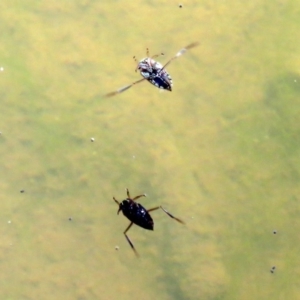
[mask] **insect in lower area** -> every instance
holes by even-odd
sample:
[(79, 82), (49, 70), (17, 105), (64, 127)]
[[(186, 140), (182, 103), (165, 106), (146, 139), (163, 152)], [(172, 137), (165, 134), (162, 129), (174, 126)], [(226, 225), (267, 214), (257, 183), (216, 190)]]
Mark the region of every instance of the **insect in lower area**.
[[(196, 42), (189, 45), (182, 49), (163, 66), (163, 65), (153, 59), (161, 55), (165, 55), (163, 53), (155, 55), (151, 57), (149, 55), (149, 51), (147, 48), (147, 57), (142, 59), (137, 65), (135, 71), (139, 70), (143, 78), (130, 84), (119, 89), (113, 92), (106, 94), (105, 97), (111, 97), (127, 90), (134, 85), (135, 85), (146, 80), (158, 88), (167, 90), (172, 92), (172, 79), (168, 72), (167, 72), (165, 68), (169, 64), (174, 60), (184, 54), (187, 50), (197, 46), (199, 43)], [(134, 57), (135, 61), (137, 59)]]
[(124, 215), (130, 220), (130, 223), (123, 233), (125, 234), (126, 239), (137, 256), (138, 254), (133, 244), (126, 233), (127, 233), (133, 224), (135, 224), (145, 229), (150, 230), (154, 230), (154, 223), (152, 218), (149, 212), (156, 210), (161, 209), (170, 217), (183, 224), (185, 223), (180, 219), (175, 217), (167, 211), (161, 206), (159, 206), (146, 210), (141, 204), (136, 202), (136, 200), (142, 197), (147, 196), (145, 194), (139, 195), (133, 198), (130, 197), (129, 189), (126, 189), (127, 193), (127, 198), (121, 202), (120, 202), (113, 197), (113, 200), (118, 204), (119, 208), (117, 214), (122, 211)]

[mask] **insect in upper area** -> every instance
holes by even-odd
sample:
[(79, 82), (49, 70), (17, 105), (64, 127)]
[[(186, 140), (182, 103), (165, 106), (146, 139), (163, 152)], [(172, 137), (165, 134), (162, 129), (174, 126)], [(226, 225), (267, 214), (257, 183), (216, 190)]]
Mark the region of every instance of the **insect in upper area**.
[[(172, 92), (172, 79), (168, 72), (167, 72), (165, 68), (169, 64), (174, 60), (184, 54), (187, 50), (197, 46), (199, 43), (196, 42), (189, 45), (182, 49), (163, 66), (163, 65), (153, 59), (161, 55), (165, 55), (163, 53), (155, 55), (151, 57), (149, 55), (149, 51), (147, 47), (147, 57), (142, 59), (137, 65), (135, 71), (139, 70), (143, 78), (130, 84), (119, 89), (113, 92), (106, 94), (105, 97), (111, 97), (127, 90), (134, 85), (146, 80), (158, 88), (167, 90)], [(137, 59), (134, 57), (135, 61)]]
[(129, 189), (126, 189), (127, 193), (127, 198), (121, 202), (120, 202), (113, 197), (113, 200), (118, 204), (119, 208), (117, 214), (122, 211), (124, 215), (130, 220), (130, 223), (123, 233), (124, 233), (126, 239), (137, 256), (138, 254), (133, 244), (129, 238), (126, 233), (127, 233), (133, 224), (135, 224), (145, 229), (150, 230), (154, 230), (154, 223), (152, 218), (149, 212), (156, 210), (161, 209), (170, 217), (174, 219), (180, 223), (185, 224), (181, 219), (175, 217), (164, 209), (161, 205), (147, 210), (139, 203), (136, 202), (136, 200), (142, 197), (147, 196), (145, 194), (139, 195), (133, 198), (130, 197)]

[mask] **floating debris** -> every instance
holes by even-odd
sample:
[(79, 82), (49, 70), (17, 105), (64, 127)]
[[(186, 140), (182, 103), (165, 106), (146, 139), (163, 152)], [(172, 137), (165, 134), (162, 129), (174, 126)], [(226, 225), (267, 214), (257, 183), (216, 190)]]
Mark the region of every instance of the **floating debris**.
[(92, 137), (90, 140), (92, 141), (90, 142), (94, 142), (95, 140), (96, 139)]

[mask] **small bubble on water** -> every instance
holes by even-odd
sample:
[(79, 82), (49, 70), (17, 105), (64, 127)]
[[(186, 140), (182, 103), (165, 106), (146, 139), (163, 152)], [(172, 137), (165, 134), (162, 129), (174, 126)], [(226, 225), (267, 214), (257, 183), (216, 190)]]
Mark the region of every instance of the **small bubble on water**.
[(95, 138), (91, 137), (90, 141), (91, 139), (91, 142), (93, 142), (95, 141)]
[(116, 245), (115, 248), (116, 252), (117, 251), (119, 250), (119, 246)]

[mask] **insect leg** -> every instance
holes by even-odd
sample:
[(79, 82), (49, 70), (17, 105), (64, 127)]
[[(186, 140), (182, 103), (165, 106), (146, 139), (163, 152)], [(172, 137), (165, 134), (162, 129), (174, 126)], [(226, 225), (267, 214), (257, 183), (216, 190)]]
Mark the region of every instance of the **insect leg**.
[(133, 201), (134, 201), (142, 197), (146, 197), (146, 194), (139, 195), (135, 197), (132, 199), (131, 199), (130, 194), (128, 188), (126, 190), (128, 199), (129, 199)]
[(173, 57), (166, 63), (160, 71), (160, 72), (169, 64), (175, 59), (179, 57), (184, 54), (187, 50), (197, 46), (200, 44), (197, 42), (194, 43), (190, 44), (184, 48), (182, 49)]
[(130, 193), (127, 187), (126, 189), (127, 196), (130, 200)]
[(179, 222), (183, 224), (185, 224), (181, 219), (177, 218), (168, 212), (161, 206), (159, 207), (169, 216)]
[(113, 200), (119, 205), (120, 205), (119, 201), (115, 199), (117, 198), (113, 197)]
[(113, 197), (113, 199), (119, 207), (119, 211), (118, 209), (117, 213), (118, 215), (121, 210), (121, 207), (119, 201), (114, 198), (116, 197)]
[(154, 208), (152, 208), (146, 211), (149, 212), (156, 210), (160, 208), (160, 206)]
[(148, 212), (156, 210), (160, 208), (170, 217), (174, 219), (180, 223), (185, 224), (182, 220), (174, 216), (164, 209), (162, 206), (158, 206), (158, 207), (153, 208), (146, 211)]
[(109, 94), (104, 95), (104, 97), (109, 98), (107, 97), (111, 97), (117, 94), (121, 93), (125, 91), (134, 85), (139, 83), (145, 80), (147, 78), (143, 78), (139, 80), (134, 82), (131, 84), (123, 87), (113, 92), (107, 93)]
[(133, 244), (129, 238), (126, 234), (126, 232), (130, 229), (133, 224), (133, 222), (131, 222), (124, 232), (124, 234), (133, 251), (134, 251), (137, 256), (138, 256), (138, 254)]
[(142, 197), (146, 197), (146, 194), (141, 194), (143, 195), (139, 195), (133, 198), (132, 200), (134, 201)]

